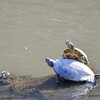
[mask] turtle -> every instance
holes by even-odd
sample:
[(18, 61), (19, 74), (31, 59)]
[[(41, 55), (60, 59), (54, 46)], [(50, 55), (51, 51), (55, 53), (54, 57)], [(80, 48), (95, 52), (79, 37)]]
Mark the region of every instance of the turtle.
[(1, 75), (3, 79), (7, 78), (10, 74), (8, 71), (3, 71), (2, 70)]
[(81, 49), (77, 48), (74, 47), (73, 43), (67, 40), (66, 43), (66, 44), (68, 47), (68, 48), (64, 50), (64, 52), (62, 56), (63, 59), (74, 59), (79, 61), (87, 65), (89, 64), (89, 61), (87, 56)]
[(47, 64), (51, 67), (53, 67), (53, 69), (56, 73), (56, 82), (59, 83), (60, 82), (60, 78), (65, 79), (63, 80), (68, 80), (76, 82), (89, 82), (87, 83), (91, 82), (89, 83), (95, 83), (94, 78), (95, 80), (95, 75), (93, 71), (86, 65), (76, 60), (70, 59), (59, 59), (55, 60), (48, 58), (45, 59), (45, 60)]

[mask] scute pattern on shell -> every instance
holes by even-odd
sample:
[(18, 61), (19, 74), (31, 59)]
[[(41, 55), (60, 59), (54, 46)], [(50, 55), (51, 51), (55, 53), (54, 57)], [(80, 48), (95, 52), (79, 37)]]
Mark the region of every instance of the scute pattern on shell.
[(94, 74), (92, 70), (86, 65), (78, 61), (70, 59), (60, 59), (56, 60), (53, 67), (56, 72), (62, 77), (66, 79), (72, 80), (75, 81), (92, 81), (90, 82), (94, 81)]
[[(81, 50), (77, 48), (75, 48), (75, 54), (78, 55), (78, 56), (80, 60), (80, 62), (84, 63), (85, 64), (89, 64), (88, 58), (87, 57), (85, 53)], [(69, 49), (65, 49), (63, 54), (62, 57), (64, 59), (68, 59), (67, 55), (66, 57), (67, 53), (70, 53), (71, 55), (71, 50), (68, 48)]]

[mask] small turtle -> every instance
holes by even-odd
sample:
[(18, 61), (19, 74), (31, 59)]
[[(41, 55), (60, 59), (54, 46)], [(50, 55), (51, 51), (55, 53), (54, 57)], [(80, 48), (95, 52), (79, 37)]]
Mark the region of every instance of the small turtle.
[(70, 59), (59, 59), (54, 61), (53, 59), (47, 58), (45, 59), (47, 60), (45, 60), (50, 67), (54, 67), (53, 68), (56, 73), (56, 82), (60, 83), (59, 82), (59, 80), (61, 76), (64, 80), (65, 79), (77, 82), (84, 82), (82, 81), (88, 82), (95, 83), (94, 79), (95, 79), (94, 75), (95, 76), (93, 71), (86, 65), (76, 60)]
[(62, 56), (63, 59), (74, 59), (79, 61), (87, 65), (88, 63), (89, 65), (89, 62), (87, 56), (83, 51), (79, 49), (74, 47), (73, 43), (71, 43), (71, 42), (67, 40), (66, 43), (66, 44), (68, 47), (68, 49), (64, 50), (64, 52)]
[(10, 74), (10, 73), (6, 71), (2, 71), (1, 74), (3, 79), (7, 78)]

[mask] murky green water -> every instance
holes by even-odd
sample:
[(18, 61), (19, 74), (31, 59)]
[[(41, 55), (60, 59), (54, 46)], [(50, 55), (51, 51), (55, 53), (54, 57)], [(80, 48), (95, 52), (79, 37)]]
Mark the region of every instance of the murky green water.
[[(98, 0), (0, 0), (0, 72), (4, 70), (14, 73), (18, 75), (32, 75), (33, 77), (37, 77), (49, 75), (54, 73), (51, 68), (49, 68), (45, 62), (45, 57), (49, 57), (54, 59), (61, 58), (63, 51), (66, 47), (65, 41), (68, 40), (72, 41), (75, 45), (77, 47), (81, 49), (86, 53), (88, 57), (90, 62), (90, 66), (92, 66), (100, 70), (99, 65), (100, 67), (100, 44), (99, 46), (100, 40), (100, 8), (100, 1)], [(96, 98), (95, 100), (99, 97), (94, 97)]]

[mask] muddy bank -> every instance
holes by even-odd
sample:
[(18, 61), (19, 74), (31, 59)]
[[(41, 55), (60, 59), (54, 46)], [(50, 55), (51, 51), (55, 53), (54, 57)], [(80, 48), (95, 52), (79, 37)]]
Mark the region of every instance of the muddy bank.
[[(55, 75), (53, 75), (37, 78), (33, 78), (30, 76), (17, 76), (13, 74), (11, 74), (8, 78), (4, 79), (0, 79), (0, 100), (6, 100), (10, 99), (10, 100), (15, 98), (19, 99), (24, 98), (31, 98), (35, 100), (54, 100), (69, 99), (75, 98), (86, 95), (92, 88), (92, 85), (84, 82), (85, 83), (78, 83), (70, 81), (66, 80), (68, 81), (61, 81), (58, 87), (57, 86), (56, 82), (55, 81)], [(96, 80), (98, 84), (97, 88), (98, 87), (100, 87), (100, 81), (99, 76), (97, 80), (96, 78)], [(90, 96), (91, 97), (92, 93)], [(93, 90), (95, 90), (94, 88)]]

